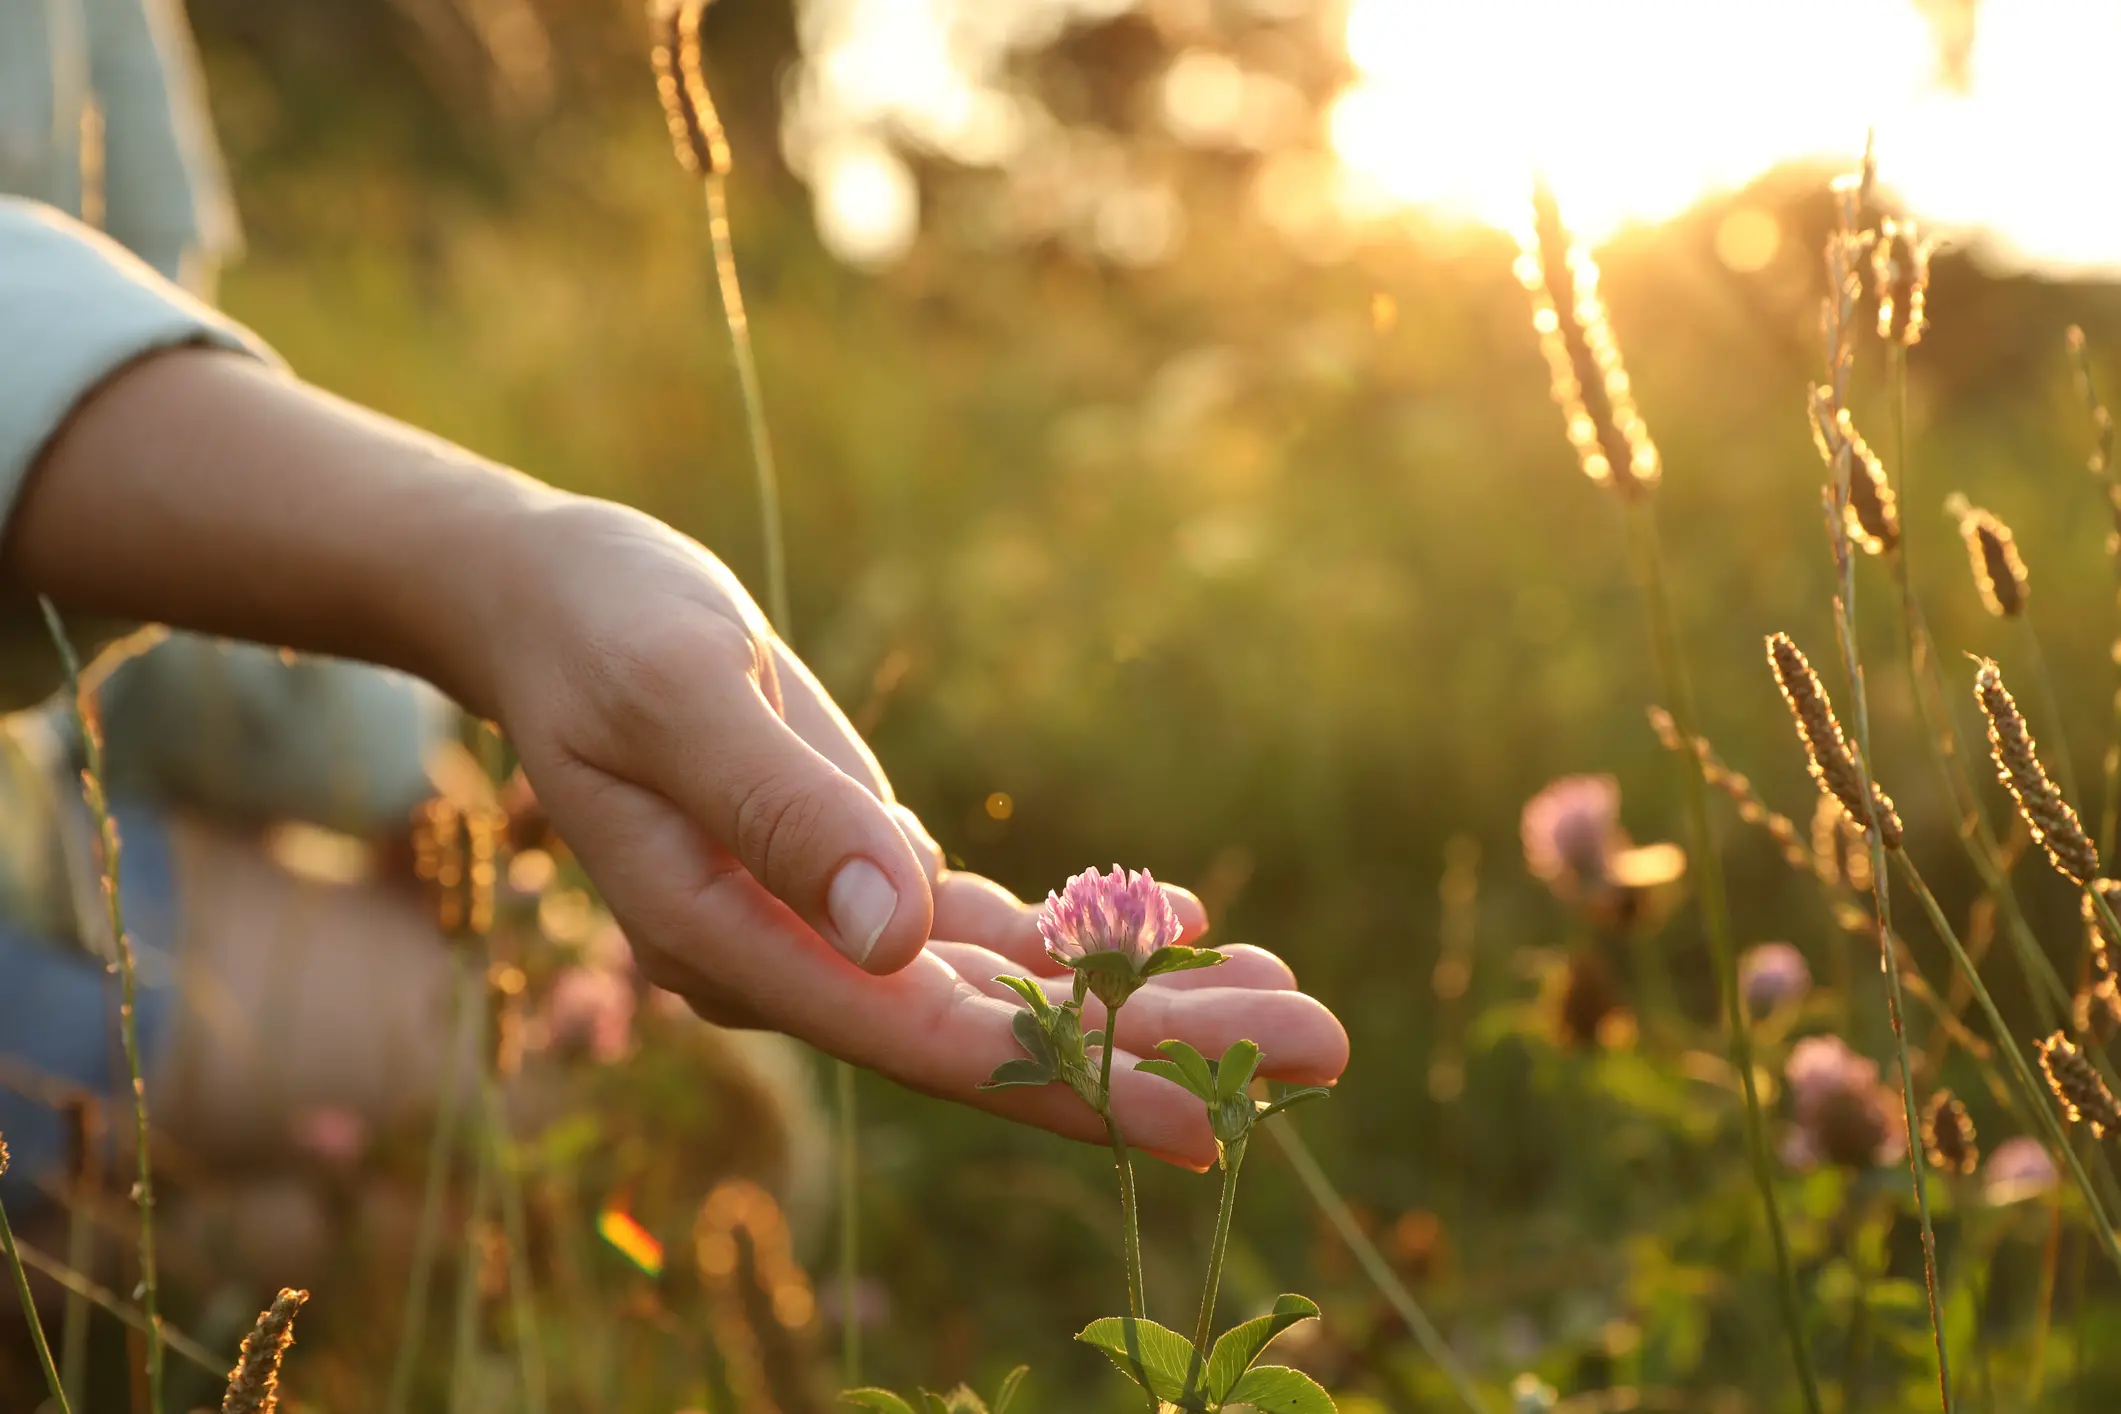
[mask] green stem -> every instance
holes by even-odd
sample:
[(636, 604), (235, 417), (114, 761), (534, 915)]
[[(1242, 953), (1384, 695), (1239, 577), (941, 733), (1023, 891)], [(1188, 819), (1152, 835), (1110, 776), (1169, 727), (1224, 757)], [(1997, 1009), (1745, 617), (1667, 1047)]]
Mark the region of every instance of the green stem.
[(474, 1182), (470, 1207), (465, 1224), (463, 1249), (457, 1279), (449, 1407), (450, 1414), (463, 1414), (477, 1404), (473, 1390), (478, 1382), (479, 1351), (481, 1238), (492, 1196), (492, 1164), (488, 1145), (474, 1142)]
[[(60, 1286), (71, 1296), (77, 1297), (106, 1312), (132, 1330), (145, 1334), (148, 1325), (143, 1314), (103, 1287), (89, 1280), (76, 1269), (40, 1251), (30, 1244), (17, 1242), (16, 1251), (21, 1265), (39, 1273)], [(165, 1325), (164, 1333), (172, 1353), (192, 1364), (204, 1373), (225, 1379), (232, 1363), (228, 1358), (214, 1355), (173, 1327)]]
[[(94, 1267), (97, 1234), (90, 1210), (100, 1165), (94, 1163), (100, 1140), (99, 1108), (85, 1101), (71, 1108), (70, 1117), (75, 1152), (70, 1157), (70, 1208), (68, 1217), (67, 1262), (74, 1270), (85, 1271)], [(68, 1401), (84, 1406), (91, 1305), (83, 1294), (69, 1289), (64, 1303), (60, 1349), (60, 1369)]]
[(860, 1384), (860, 1325), (857, 1308), (859, 1187), (856, 1073), (852, 1064), (835, 1060), (837, 1143), (838, 1148), (839, 1250), (838, 1288), (840, 1297), (843, 1388), (853, 1388)]
[(41, 594), (38, 602), (64, 669), (71, 716), (84, 752), (83, 795), (93, 816), (100, 844), (102, 880), (109, 927), (120, 975), (120, 1028), (133, 1099), (137, 1170), (134, 1196), (139, 1211), (138, 1250), (142, 1307), (147, 1323), (146, 1378), (150, 1411), (163, 1414), (165, 1343), (159, 1311), (159, 1282), (153, 1213), (155, 1209), (147, 1096), (136, 1018), (137, 973), (135, 948), (125, 926), (120, 884), (120, 838), (105, 797), (105, 761), (100, 731), (88, 720), (79, 662), (56, 607)]
[(525, 1414), (546, 1414), (547, 1396), (541, 1328), (529, 1260), (529, 1246), (520, 1172), (514, 1158), (499, 1078), (489, 1065), (483, 1074), (482, 1094), (486, 1136), (492, 1162), (499, 1177), (498, 1199), (508, 1251), (509, 1289)]
[(1214, 1317), (1227, 1244), (1233, 1216), (1239, 1175), (1248, 1141), (1242, 1138), (1225, 1149), (1220, 1201), (1194, 1341), (1197, 1354), (1205, 1361), (1210, 1351)]
[(1417, 1301), (1355, 1219), (1346, 1202), (1286, 1116), (1274, 1116), (1266, 1126), (1317, 1207), (1335, 1229), (1374, 1286), (1408, 1328), (1427, 1355), (1447, 1377), (1463, 1406), (1473, 1414), (1488, 1414), (1488, 1409), (1476, 1384)]
[[(1744, 1128), (1749, 1159), (1768, 1227), (1777, 1270), (1780, 1312), (1808, 1414), (1824, 1414), (1806, 1333), (1794, 1265), (1778, 1199), (1763, 1107), (1758, 1092), (1750, 1030), (1741, 993), (1721, 859), (1709, 821), (1705, 778), (1697, 755), (1681, 751), (1683, 790), (1704, 921), (1728, 1030), (1731, 1062), (1739, 1077), (1744, 1103)], [(1664, 575), (1654, 516), (1646, 496), (1628, 504), (1628, 521), (1662, 689), (1682, 741), (1692, 741), (1700, 735)]]
[(776, 464), (765, 416), (761, 388), (737, 268), (728, 213), (726, 177), (710, 172), (704, 180), (710, 237), (720, 293), (745, 412), (747, 434), (755, 472), (767, 568), (769, 617), (776, 633), (785, 642), (793, 642), (781, 505)]
[(65, 1387), (55, 1364), (34, 1303), (27, 1276), (5, 1214), (4, 1206), (0, 1206), (0, 1242), (15, 1280), (17, 1291), (39, 1363), (44, 1374), (51, 1397), (59, 1414), (71, 1414)]
[(2058, 1153), (2086, 1203), (2091, 1226), (2117, 1271), (2121, 1271), (2121, 1243), (2093, 1184), (2048, 1099), (2046, 1090), (2035, 1078), (2015, 1038), (1942, 909), (1911, 858), (1903, 851), (1895, 851), (1892, 857), (1901, 867), (1902, 878), (1921, 905), (1934, 930), (1967, 980), (1991, 1030), (1991, 1038), (1998, 1052), (2006, 1056), (2023, 1104), (2037, 1119), (2053, 1152)]
[(462, 1059), (473, 1042), (471, 1031), (475, 1010), (480, 1005), (478, 968), (469, 950), (460, 945), (453, 948), (455, 1011), (451, 1048), (446, 1059), (435, 1125), (430, 1137), (421, 1207), (415, 1235), (411, 1273), (385, 1410), (387, 1414), (404, 1414), (409, 1407), (421, 1338), (426, 1334), (430, 1299), (453, 1151), (457, 1136)]
[(1929, 1201), (1925, 1156), (1913, 1070), (1906, 1034), (1903, 978), (1892, 927), (1889, 878), (1876, 790), (1871, 777), (1872, 741), (1866, 682), (1861, 663), (1856, 624), (1854, 563), (1842, 514), (1849, 498), (1850, 454), (1845, 450), (1837, 459), (1835, 496), (1828, 509), (1828, 531), (1839, 580), (1836, 626), (1851, 695), (1856, 742), (1855, 763), (1867, 812), (1865, 835), (1871, 859), (1872, 887), (1878, 932), (1887, 980), (1888, 1014), (1901, 1081), (1906, 1151), (1917, 1202), (1928, 1311), (1933, 1334), (1940, 1402), (1944, 1414), (1951, 1414), (1955, 1402), (1945, 1329), (1936, 1239)]
[(1115, 1160), (1123, 1217), (1123, 1242), (1129, 1315), (1138, 1321), (1145, 1317), (1145, 1299), (1134, 1178), (1128, 1147), (1112, 1114), (1111, 1097), (1111, 1076), (1115, 1046), (1113, 1040), (1119, 1008), (1115, 1006), (1108, 1009), (1101, 1055), (1099, 1092), (1103, 1100), (1102, 1113)]
[(2058, 781), (2065, 799), (2072, 802), (2082, 801), (2075, 780), (2066, 727), (2040, 637), (2028, 610), (2017, 616), (2035, 681), (2035, 690), (2040, 697), (2042, 713), (2047, 719), (2047, 730), (2052, 733), (2049, 753), (2055, 764)]

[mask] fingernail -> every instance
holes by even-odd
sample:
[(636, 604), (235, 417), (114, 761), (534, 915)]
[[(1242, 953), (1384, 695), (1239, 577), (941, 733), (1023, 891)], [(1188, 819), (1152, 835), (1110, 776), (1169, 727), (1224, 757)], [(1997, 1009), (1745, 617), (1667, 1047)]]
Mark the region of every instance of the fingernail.
[(864, 962), (896, 912), (900, 900), (884, 873), (866, 859), (854, 858), (841, 867), (828, 888), (828, 912), (837, 934), (840, 950), (858, 965)]

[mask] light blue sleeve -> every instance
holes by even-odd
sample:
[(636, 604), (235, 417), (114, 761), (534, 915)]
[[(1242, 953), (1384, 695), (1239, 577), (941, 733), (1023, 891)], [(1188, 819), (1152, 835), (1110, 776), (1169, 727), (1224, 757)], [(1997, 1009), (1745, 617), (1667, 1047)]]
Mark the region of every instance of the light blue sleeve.
[(240, 242), (235, 210), (205, 104), (197, 57), (183, 13), (175, 0), (84, 0), (90, 82), (103, 113), (103, 229), (170, 279), (178, 279), (189, 256), (216, 263), (237, 253)]
[[(219, 347), (273, 362), (275, 356), (254, 335), (185, 294), (114, 242), (40, 203), (0, 196), (0, 528), (4, 526), (45, 446), (86, 396), (119, 370), (150, 352), (190, 344)], [(0, 596), (0, 711), (29, 705), (48, 695), (59, 683), (58, 665), (32, 603)], [(96, 625), (99, 640), (124, 626)]]

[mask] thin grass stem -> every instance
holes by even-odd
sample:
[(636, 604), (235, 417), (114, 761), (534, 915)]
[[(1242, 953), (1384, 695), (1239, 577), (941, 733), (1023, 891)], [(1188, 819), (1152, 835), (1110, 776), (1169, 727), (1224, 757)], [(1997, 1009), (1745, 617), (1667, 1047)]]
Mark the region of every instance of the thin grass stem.
[[(1749, 1161), (1768, 1227), (1776, 1267), (1779, 1307), (1808, 1414), (1824, 1414), (1818, 1381), (1806, 1335), (1795, 1269), (1778, 1197), (1764, 1111), (1758, 1091), (1750, 1026), (1742, 998), (1721, 858), (1707, 809), (1707, 785), (1702, 764), (1693, 752), (1685, 752), (1682, 774), (1683, 792), (1700, 895), (1702, 917), (1719, 986), (1733, 1068), (1738, 1072), (1744, 1104), (1744, 1128)], [(1668, 592), (1654, 515), (1647, 497), (1627, 505), (1629, 530), (1663, 695), (1682, 740), (1691, 741), (1701, 736)]]
[[(25, 1322), (29, 1330), (37, 1359), (46, 1380), (49, 1392), (59, 1414), (69, 1414), (71, 1409), (66, 1390), (48, 1344), (29, 1284), (27, 1273), (17, 1249), (14, 1237), (5, 1213), (4, 1205), (0, 1205), (0, 1248), (4, 1248), (8, 1265), (13, 1275)], [(0, 1171), (4, 1171), (4, 1159), (0, 1159)]]
[(2097, 1190), (2048, 1099), (2046, 1089), (2038, 1082), (1988, 989), (1975, 972), (1959, 938), (1911, 857), (1903, 851), (1894, 851), (1893, 858), (1900, 866), (1902, 877), (1960, 970), (1970, 979), (1976, 1001), (1988, 1022), (1998, 1052), (2006, 1056), (2023, 1102), (2038, 1121), (2053, 1152), (2058, 1153), (2086, 1203), (2091, 1226), (2110, 1261), (2121, 1271), (2121, 1244)]
[[(56, 1283), (69, 1293), (106, 1312), (134, 1331), (144, 1334), (148, 1328), (144, 1314), (74, 1268), (29, 1244), (17, 1240), (17, 1253), (22, 1264)], [(233, 1361), (215, 1355), (180, 1330), (164, 1323), (164, 1336), (172, 1353), (218, 1379), (224, 1379)]]
[(508, 1251), (509, 1289), (525, 1414), (546, 1414), (547, 1394), (540, 1321), (529, 1261), (528, 1233), (519, 1168), (514, 1158), (514, 1144), (508, 1127), (499, 1080), (490, 1067), (483, 1078), (482, 1095), (487, 1140), (498, 1177), (498, 1204)]
[(1274, 1116), (1265, 1126), (1289, 1161), (1316, 1207), (1322, 1212), (1380, 1294), (1410, 1330), (1425, 1353), (1445, 1375), (1463, 1406), (1473, 1414), (1489, 1414), (1489, 1408), (1476, 1384), (1434, 1324), (1356, 1220), (1344, 1199), (1286, 1116)]
[(1923, 1137), (1906, 1029), (1904, 989), (1898, 949), (1894, 946), (1888, 868), (1876, 789), (1871, 774), (1872, 745), (1867, 690), (1856, 627), (1854, 563), (1843, 514), (1850, 493), (1851, 457), (1845, 448), (1836, 459), (1836, 482), (1827, 509), (1827, 524), (1839, 581), (1836, 599), (1836, 627), (1850, 690), (1855, 743), (1854, 762), (1868, 816), (1865, 834), (1871, 859), (1872, 891), (1886, 978), (1889, 1020), (1899, 1069), (1908, 1162), (1916, 1196), (1928, 1309), (1936, 1355), (1941, 1408), (1950, 1414), (1955, 1404), (1943, 1310), (1936, 1239), (1930, 1208)]
[(132, 1093), (137, 1165), (134, 1196), (139, 1215), (137, 1247), (143, 1312), (147, 1323), (145, 1370), (149, 1407), (158, 1414), (163, 1410), (165, 1342), (159, 1314), (159, 1278), (154, 1221), (154, 1195), (148, 1105), (136, 1016), (137, 976), (135, 948), (125, 926), (121, 886), (121, 843), (105, 791), (105, 759), (100, 729), (91, 721), (84, 698), (80, 664), (58, 611), (48, 597), (39, 595), (39, 603), (48, 631), (63, 665), (70, 713), (84, 752), (82, 791), (96, 827), (107, 919), (120, 977), (120, 1030)]
[(409, 1407), (421, 1341), (428, 1328), (431, 1287), (441, 1244), (441, 1227), (458, 1127), (462, 1086), (461, 1061), (474, 1041), (470, 1033), (476, 1008), (480, 1006), (479, 969), (470, 951), (461, 946), (452, 949), (455, 969), (453, 1037), (444, 1070), (435, 1126), (430, 1137), (422, 1199), (402, 1324), (385, 1408), (387, 1414), (404, 1414)]
[[(100, 1178), (96, 1161), (100, 1140), (99, 1107), (83, 1099), (67, 1108), (73, 1153), (69, 1154), (67, 1263), (78, 1272), (91, 1269), (94, 1262), (96, 1233), (88, 1205)], [(69, 1289), (64, 1303), (60, 1344), (60, 1371), (69, 1402), (84, 1406), (91, 1305), (82, 1294)]]
[(465, 1222), (463, 1251), (457, 1277), (449, 1406), (450, 1414), (465, 1414), (477, 1405), (474, 1388), (479, 1382), (479, 1336), (481, 1295), (482, 1237), (492, 1200), (493, 1174), (489, 1146), (474, 1141), (474, 1175), (471, 1205)]
[(2031, 668), (2051, 742), (2048, 754), (2055, 764), (2058, 781), (2065, 799), (2074, 802), (2084, 800), (2077, 790), (2066, 726), (2040, 637), (2028, 609), (2017, 615), (2019, 630), (2025, 641), (2027, 658)]

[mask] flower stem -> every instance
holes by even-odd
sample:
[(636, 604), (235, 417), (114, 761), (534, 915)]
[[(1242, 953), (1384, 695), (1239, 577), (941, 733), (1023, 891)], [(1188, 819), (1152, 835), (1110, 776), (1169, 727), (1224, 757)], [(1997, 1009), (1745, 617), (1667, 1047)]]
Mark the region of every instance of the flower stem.
[(1108, 1008), (1101, 1058), (1099, 1092), (1103, 1102), (1102, 1113), (1114, 1156), (1121, 1201), (1128, 1309), (1130, 1316), (1139, 1321), (1146, 1315), (1134, 1178), (1129, 1150), (1112, 1113), (1111, 1078), (1118, 1007)]
[(0, 1243), (14, 1277), (25, 1320), (57, 1414), (70, 1414), (70, 1405), (58, 1370), (54, 1363), (30, 1289), (26, 1272), (16, 1247), (12, 1232), (5, 1215), (4, 1206), (0, 1206)]
[(134, 1197), (139, 1211), (138, 1250), (142, 1309), (147, 1323), (145, 1368), (149, 1408), (157, 1414), (163, 1410), (165, 1342), (159, 1310), (159, 1288), (148, 1106), (136, 1016), (137, 973), (135, 948), (125, 926), (120, 883), (120, 838), (105, 795), (105, 766), (101, 731), (89, 720), (78, 660), (58, 611), (48, 597), (39, 596), (39, 604), (52, 640), (63, 665), (72, 719), (84, 752), (82, 790), (97, 829), (107, 919), (120, 978), (120, 1030), (133, 1098), (137, 1171)]
[[(1823, 1406), (1807, 1340), (1793, 1261), (1777, 1195), (1764, 1111), (1758, 1092), (1750, 1028), (1741, 995), (1721, 858), (1709, 821), (1703, 767), (1694, 752), (1682, 752), (1682, 783), (1692, 849), (1700, 883), (1701, 912), (1722, 999), (1732, 1064), (1739, 1077), (1745, 1108), (1744, 1129), (1749, 1159), (1767, 1223), (1777, 1271), (1779, 1307), (1807, 1411), (1823, 1414)], [(1700, 735), (1664, 575), (1655, 521), (1647, 498), (1630, 503), (1627, 516), (1663, 694), (1682, 740), (1691, 741)]]
[(1215, 1312), (1226, 1249), (1231, 1226), (1240, 1171), (1248, 1141), (1241, 1138), (1237, 1143), (1226, 1147), (1220, 1201), (1194, 1341), (1195, 1349), (1203, 1362), (1209, 1354)]
[(835, 1063), (835, 1077), (840, 1219), (838, 1288), (840, 1297), (842, 1376), (847, 1388), (859, 1383), (861, 1333), (857, 1307), (859, 1184), (858, 1164), (859, 1151), (854, 1067), (842, 1060)]
[(1378, 1291), (1412, 1333), (1424, 1351), (1450, 1381), (1460, 1401), (1471, 1414), (1488, 1414), (1488, 1408), (1477, 1386), (1439, 1331), (1352, 1215), (1347, 1204), (1286, 1116), (1275, 1116), (1266, 1126), (1319, 1210), (1324, 1214)]

